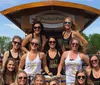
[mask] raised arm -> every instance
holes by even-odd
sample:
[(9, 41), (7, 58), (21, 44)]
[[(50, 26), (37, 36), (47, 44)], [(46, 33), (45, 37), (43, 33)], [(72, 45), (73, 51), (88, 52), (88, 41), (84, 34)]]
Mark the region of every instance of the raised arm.
[(80, 40), (85, 47), (86, 47), (88, 43), (86, 39), (78, 32), (73, 32), (74, 36), (80, 39)]

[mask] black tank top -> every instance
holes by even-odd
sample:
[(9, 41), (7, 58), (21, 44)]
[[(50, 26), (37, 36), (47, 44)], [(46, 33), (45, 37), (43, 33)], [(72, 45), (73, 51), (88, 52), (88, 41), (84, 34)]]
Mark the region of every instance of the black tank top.
[(58, 50), (57, 53), (55, 57), (53, 59), (51, 58), (50, 57), (47, 51), (46, 55), (48, 56), (46, 56), (47, 64), (47, 65), (49, 69), (49, 71), (53, 73), (53, 75), (56, 75), (57, 73), (58, 66), (60, 62), (61, 57), (58, 55)]
[(98, 78), (94, 78), (93, 73), (93, 71), (91, 69), (90, 78), (94, 83), (94, 85), (100, 85), (100, 77)]
[(19, 54), (19, 52), (17, 58), (14, 58), (12, 55), (10, 50), (9, 49), (9, 54), (8, 58), (12, 58), (15, 59), (15, 60), (17, 64), (18, 66), (20, 61)]
[(66, 40), (64, 37), (65, 32), (63, 35), (62, 42), (65, 46), (66, 50), (69, 50), (69, 45), (70, 41), (72, 38), (72, 31), (70, 35)]

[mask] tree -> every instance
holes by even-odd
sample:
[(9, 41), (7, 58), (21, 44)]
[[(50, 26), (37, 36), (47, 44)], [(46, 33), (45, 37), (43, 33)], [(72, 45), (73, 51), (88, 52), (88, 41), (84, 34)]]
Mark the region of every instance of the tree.
[(2, 53), (6, 50), (10, 49), (11, 45), (11, 38), (10, 37), (2, 36), (0, 38), (0, 52)]
[(96, 51), (100, 50), (100, 34), (91, 34), (93, 35), (89, 35), (89, 43), (87, 49), (88, 53), (90, 54), (93, 53), (91, 54), (98, 52)]

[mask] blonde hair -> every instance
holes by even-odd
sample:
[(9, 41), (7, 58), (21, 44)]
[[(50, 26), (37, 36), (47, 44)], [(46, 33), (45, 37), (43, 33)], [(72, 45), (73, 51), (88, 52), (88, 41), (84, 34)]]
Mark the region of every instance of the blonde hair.
[[(25, 71), (21, 70), (17, 73), (17, 74), (14, 85), (19, 85), (18, 82), (18, 75), (21, 73), (23, 73), (27, 76), (27, 73)], [(27, 79), (27, 80), (25, 85), (28, 85), (28, 76)]]

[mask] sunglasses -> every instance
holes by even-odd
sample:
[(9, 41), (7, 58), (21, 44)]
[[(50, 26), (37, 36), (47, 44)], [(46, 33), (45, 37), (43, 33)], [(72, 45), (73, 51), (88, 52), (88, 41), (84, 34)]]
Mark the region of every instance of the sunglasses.
[(21, 45), (21, 43), (16, 41), (13, 41), (15, 45), (16, 44)]
[(99, 61), (97, 59), (95, 60), (91, 60), (91, 63)]
[(27, 79), (27, 77), (18, 77), (18, 79), (23, 79), (21, 78), (26, 79)]
[(79, 44), (77, 43), (70, 43), (74, 46), (79, 46)]
[(33, 42), (31, 42), (32, 47), (34, 44), (34, 46), (38, 46), (40, 44)]
[(66, 24), (71, 25), (73, 23), (71, 22), (65, 22), (62, 24)]
[(49, 41), (50, 44), (54, 43), (55, 45), (56, 41)]
[(77, 76), (77, 79), (81, 79), (79, 78), (85, 79), (87, 77), (85, 76)]
[(39, 25), (38, 27), (34, 26), (34, 29), (38, 29), (36, 28), (41, 29), (41, 28)]

